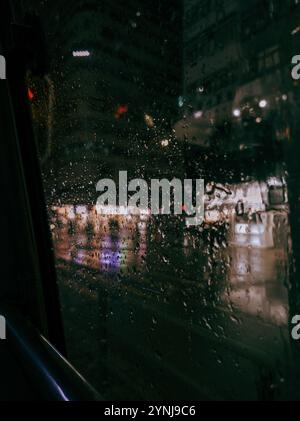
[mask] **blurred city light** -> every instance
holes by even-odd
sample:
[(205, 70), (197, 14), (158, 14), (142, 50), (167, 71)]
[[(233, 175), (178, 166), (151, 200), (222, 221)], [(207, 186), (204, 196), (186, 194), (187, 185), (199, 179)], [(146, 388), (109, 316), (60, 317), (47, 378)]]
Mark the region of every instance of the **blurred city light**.
[(88, 57), (90, 56), (90, 52), (86, 50), (81, 50), (83, 51), (73, 51), (73, 57)]
[(202, 117), (203, 113), (202, 111), (196, 111), (194, 114), (194, 118), (196, 118), (197, 119)]
[(118, 119), (123, 115), (127, 113), (128, 111), (128, 106), (126, 105), (119, 105), (117, 108), (115, 115), (115, 118)]
[(264, 99), (262, 99), (259, 103), (259, 107), (261, 108), (265, 108), (267, 105), (268, 104), (266, 100)]
[(300, 29), (300, 26), (295, 27), (292, 31), (291, 34), (292, 35), (297, 35), (295, 34), (299, 33)]
[(152, 116), (148, 114), (144, 114), (144, 118), (145, 122), (148, 127), (153, 127), (154, 125), (154, 120)]
[(28, 88), (27, 94), (28, 96), (28, 98), (31, 102), (34, 98), (34, 94), (31, 88)]
[(239, 109), (234, 109), (233, 111), (233, 115), (236, 117), (240, 117), (241, 113), (241, 110)]

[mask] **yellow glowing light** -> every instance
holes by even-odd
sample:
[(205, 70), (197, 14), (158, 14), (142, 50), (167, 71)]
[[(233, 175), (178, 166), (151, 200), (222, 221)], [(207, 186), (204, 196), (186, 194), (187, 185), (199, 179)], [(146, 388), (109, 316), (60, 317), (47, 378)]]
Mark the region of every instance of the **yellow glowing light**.
[(148, 127), (153, 127), (154, 125), (154, 120), (152, 116), (148, 114), (144, 114), (144, 118), (145, 122)]

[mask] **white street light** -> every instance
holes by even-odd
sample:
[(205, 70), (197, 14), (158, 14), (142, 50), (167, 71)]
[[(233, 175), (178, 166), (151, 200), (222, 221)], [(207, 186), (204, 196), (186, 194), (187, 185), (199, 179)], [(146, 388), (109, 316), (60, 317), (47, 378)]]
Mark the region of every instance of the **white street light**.
[(266, 100), (264, 99), (262, 99), (259, 103), (259, 107), (261, 108), (265, 108), (267, 105), (268, 104)]
[(239, 109), (234, 109), (233, 111), (233, 115), (236, 117), (240, 117), (241, 115), (241, 110)]

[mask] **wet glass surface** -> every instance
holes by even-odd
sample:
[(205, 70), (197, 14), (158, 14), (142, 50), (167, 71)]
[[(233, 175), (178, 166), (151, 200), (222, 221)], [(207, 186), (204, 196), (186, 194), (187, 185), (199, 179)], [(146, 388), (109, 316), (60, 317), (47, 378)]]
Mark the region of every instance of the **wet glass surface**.
[[(52, 227), (59, 276), (62, 282), (64, 313), (71, 326), (70, 340), (78, 340), (77, 312), (80, 307), (81, 346), (72, 343), (71, 349), (87, 354), (92, 377), (99, 375), (94, 370), (102, 366), (105, 373), (103, 388), (119, 398), (124, 397), (124, 391), (133, 381), (134, 389), (128, 389), (128, 396), (158, 398), (163, 394), (169, 398), (180, 396), (184, 398), (260, 398), (255, 384), (268, 366), (270, 378), (263, 381), (264, 393), (273, 394), (272, 388), (282, 389), (286, 364), (284, 350), (288, 342), (288, 293), (287, 289), (289, 248), (287, 231), (279, 228), (287, 225), (287, 213), (283, 211), (262, 214), (250, 221), (236, 222), (234, 215), (226, 226), (209, 226), (197, 232), (189, 232), (180, 221), (167, 221), (162, 224), (159, 218), (144, 216), (98, 216), (94, 208), (53, 208)], [(215, 375), (236, 375), (233, 381), (226, 385), (210, 384)], [(95, 362), (94, 347), (90, 356), (89, 346), (91, 334), (98, 350)], [(245, 377), (248, 381), (242, 394), (239, 383)], [(137, 378), (141, 394), (135, 394)], [(282, 361), (281, 373), (275, 365)], [(182, 386), (187, 381), (188, 389), (183, 391)], [(204, 372), (208, 380), (202, 381)], [(86, 320), (90, 323), (86, 332)], [(153, 368), (158, 367), (154, 377)], [(271, 348), (273, 361), (270, 357)]]
[[(299, 102), (299, 82), (291, 76), (292, 57), (299, 53), (299, 5), (296, 0), (282, 1), (204, 1), (198, 0), (141, 2), (137, 1), (24, 1), (18, 14), (35, 13), (42, 22), (49, 69), (43, 77), (28, 74), (28, 94), (40, 155), (57, 271), (69, 359), (107, 399), (299, 399), (297, 385), (299, 352), (297, 342), (291, 336), (291, 319), (300, 309), (297, 269), (298, 259), (299, 191), (297, 153)], [(188, 227), (184, 215), (155, 215), (149, 203), (148, 211), (112, 215), (110, 206), (97, 207), (96, 183), (107, 177), (117, 182), (119, 171), (128, 171), (128, 181), (138, 177), (150, 183), (151, 179), (204, 179), (204, 223)]]

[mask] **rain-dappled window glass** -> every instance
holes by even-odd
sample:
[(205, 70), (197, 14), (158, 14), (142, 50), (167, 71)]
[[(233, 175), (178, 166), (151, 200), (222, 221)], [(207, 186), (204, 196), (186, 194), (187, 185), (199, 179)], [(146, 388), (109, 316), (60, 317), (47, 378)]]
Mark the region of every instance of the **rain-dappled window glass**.
[(268, 400), (299, 398), (300, 289), (299, 284), (299, 187), (300, 7), (299, 1), (263, 0), (154, 0), (146, 2), (139, 0), (24, 0), (15, 4), (17, 23), (25, 25), (38, 20), (44, 41), (41, 53), (46, 66), (43, 74), (27, 74), (28, 97), (43, 177), (69, 359), (107, 399)]

